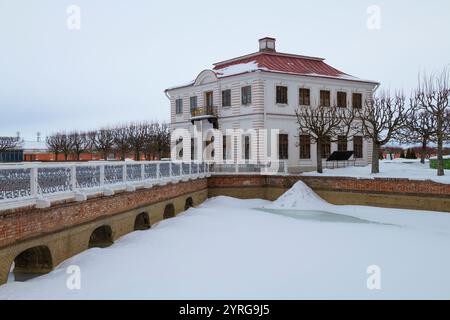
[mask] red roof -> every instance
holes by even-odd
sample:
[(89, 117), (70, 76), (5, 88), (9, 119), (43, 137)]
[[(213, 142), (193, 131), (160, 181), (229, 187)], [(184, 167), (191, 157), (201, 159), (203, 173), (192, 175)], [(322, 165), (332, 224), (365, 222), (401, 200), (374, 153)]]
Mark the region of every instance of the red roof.
[[(366, 83), (378, 84), (378, 82), (367, 80), (363, 80), (345, 73), (325, 63), (323, 58), (312, 57), (306, 56), (282, 53), (274, 51), (262, 51), (220, 62), (214, 64), (213, 70), (218, 77), (227, 77), (259, 70), (264, 71), (315, 77), (334, 78), (342, 80), (363, 82)], [(173, 87), (167, 90), (194, 85), (194, 81), (182, 86)]]
[(258, 52), (253, 54), (217, 63), (214, 64), (214, 71), (216, 71), (235, 65), (253, 62), (257, 63), (259, 69), (267, 71), (303, 75), (318, 76), (338, 78), (342, 78), (348, 80), (362, 81), (326, 64), (322, 58), (311, 57), (296, 55), (273, 52)]

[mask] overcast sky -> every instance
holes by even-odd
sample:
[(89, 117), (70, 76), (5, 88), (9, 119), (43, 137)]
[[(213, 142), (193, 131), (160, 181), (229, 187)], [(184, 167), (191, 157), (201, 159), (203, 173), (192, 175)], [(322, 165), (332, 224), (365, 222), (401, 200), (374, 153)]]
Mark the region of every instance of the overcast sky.
[[(38, 130), (45, 135), (58, 130), (86, 129), (135, 120), (169, 120), (169, 103), (163, 92), (165, 88), (192, 80), (201, 70), (211, 67), (212, 63), (256, 51), (258, 38), (265, 36), (277, 37), (277, 51), (323, 57), (331, 65), (357, 77), (379, 81), (389, 89), (402, 88), (407, 91), (415, 85), (417, 72), (422, 69), (439, 70), (450, 63), (450, 2), (446, 0), (423, 1), (391, 0), (383, 1), (347, 0), (339, 1), (299, 0), (253, 1), (233, 0), (219, 1), (79, 0), (0, 0), (0, 135), (14, 135), (18, 130), (28, 139), (34, 139)], [(81, 10), (81, 30), (70, 30), (67, 26), (67, 7), (76, 4)], [(367, 8), (376, 4), (381, 10), (380, 29), (367, 28), (368, 17), (372, 23), (374, 14), (368, 15)]]

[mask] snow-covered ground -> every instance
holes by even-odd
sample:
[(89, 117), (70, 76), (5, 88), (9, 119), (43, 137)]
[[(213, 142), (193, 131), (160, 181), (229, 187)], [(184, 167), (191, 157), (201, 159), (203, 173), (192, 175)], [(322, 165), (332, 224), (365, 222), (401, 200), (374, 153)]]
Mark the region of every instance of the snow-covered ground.
[[(336, 206), (326, 203), (300, 181), (289, 191), (275, 202), (260, 200), (241, 200), (225, 197), (217, 197), (172, 219), (166, 220), (147, 230), (127, 235), (108, 248), (89, 250), (63, 263), (53, 273), (22, 283), (10, 283), (0, 288), (0, 299), (32, 298), (43, 299), (92, 299), (97, 298), (136, 299), (291, 299), (330, 298), (335, 299), (450, 298), (450, 214), (356, 206)], [(70, 290), (65, 286), (69, 275), (65, 272), (71, 264), (81, 267), (81, 290)], [(367, 283), (369, 266), (379, 266), (381, 290), (368, 290)]]
[(420, 160), (398, 159), (393, 160), (386, 160), (380, 161), (380, 174), (371, 174), (371, 167), (370, 165), (363, 167), (349, 167), (334, 169), (324, 169), (324, 174), (319, 174), (316, 172), (307, 172), (302, 175), (315, 176), (319, 175), (324, 176), (337, 176), (363, 178), (373, 178), (378, 177), (383, 178), (404, 178), (418, 180), (430, 180), (441, 183), (450, 184), (450, 170), (445, 170), (445, 176), (441, 177), (437, 176), (437, 170), (431, 169), (428, 160), (425, 164), (421, 164)]

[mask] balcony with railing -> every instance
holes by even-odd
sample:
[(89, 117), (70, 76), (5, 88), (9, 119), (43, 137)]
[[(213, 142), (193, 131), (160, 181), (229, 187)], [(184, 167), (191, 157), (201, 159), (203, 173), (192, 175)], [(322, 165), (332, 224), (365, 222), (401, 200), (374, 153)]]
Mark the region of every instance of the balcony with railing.
[(217, 107), (215, 106), (206, 106), (204, 107), (198, 107), (191, 109), (191, 116), (192, 118), (203, 117), (217, 117)]
[(191, 110), (191, 121), (194, 125), (195, 121), (206, 120), (213, 124), (214, 128), (218, 129), (217, 120), (218, 116), (217, 107), (215, 106), (207, 106), (203, 107), (199, 107), (193, 108)]

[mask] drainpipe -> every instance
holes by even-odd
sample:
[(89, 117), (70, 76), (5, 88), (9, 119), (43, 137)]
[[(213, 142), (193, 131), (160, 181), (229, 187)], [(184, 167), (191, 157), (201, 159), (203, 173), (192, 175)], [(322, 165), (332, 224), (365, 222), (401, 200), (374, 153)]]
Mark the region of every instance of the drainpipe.
[(168, 94), (168, 90), (165, 90), (164, 92), (166, 97), (170, 100), (170, 95)]

